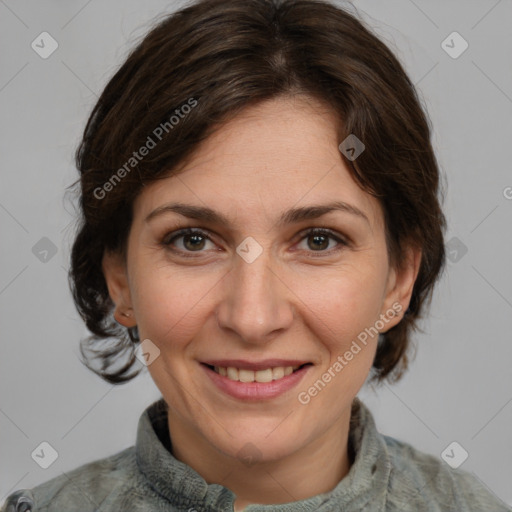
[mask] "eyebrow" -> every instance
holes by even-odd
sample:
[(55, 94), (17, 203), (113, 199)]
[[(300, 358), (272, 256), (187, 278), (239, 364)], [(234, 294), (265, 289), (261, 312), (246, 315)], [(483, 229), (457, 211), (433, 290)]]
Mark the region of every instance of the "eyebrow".
[[(294, 208), (282, 213), (278, 221), (278, 226), (282, 226), (288, 224), (298, 223), (302, 221), (312, 220), (334, 211), (340, 211), (348, 213), (363, 219), (370, 225), (369, 220), (365, 213), (358, 208), (343, 201), (337, 201), (321, 205), (316, 205)], [(208, 207), (198, 206), (179, 203), (169, 203), (156, 208), (145, 219), (146, 223), (158, 216), (171, 212), (177, 213), (185, 217), (202, 221), (230, 226), (230, 221), (222, 214)]]

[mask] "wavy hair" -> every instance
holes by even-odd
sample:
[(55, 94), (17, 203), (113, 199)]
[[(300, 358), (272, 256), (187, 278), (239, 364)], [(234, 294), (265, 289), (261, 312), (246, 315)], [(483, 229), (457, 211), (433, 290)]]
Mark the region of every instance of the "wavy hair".
[[(126, 256), (126, 244), (131, 225), (133, 201), (147, 183), (171, 175), (214, 130), (249, 106), (282, 95), (303, 94), (320, 100), (337, 114), (339, 142), (354, 133), (367, 148), (354, 162), (341, 155), (359, 186), (378, 199), (384, 211), (387, 247), (391, 263), (398, 267), (402, 262), (406, 245), (412, 244), (422, 249), (422, 256), (408, 311), (399, 324), (380, 335), (370, 381), (399, 380), (407, 366), (411, 334), (431, 300), (434, 286), (445, 265), (443, 233), (447, 225), (439, 201), (439, 170), (431, 143), (431, 123), (413, 84), (395, 55), (356, 15), (322, 0), (198, 0), (159, 20), (129, 54), (107, 84), (90, 115), (74, 159), (81, 177), (71, 186), (79, 188), (79, 226), (72, 246), (69, 279), (74, 302), (91, 335), (80, 344), (83, 363), (108, 382), (118, 384), (133, 378), (143, 367), (137, 366), (133, 345), (139, 341), (137, 328), (123, 328), (113, 319), (113, 306), (101, 267), (104, 251), (117, 251)], [(160, 133), (161, 142), (128, 170), (126, 164), (159, 125), (168, 127)], [(193, 98), (198, 104), (175, 124), (168, 120)], [(115, 173), (123, 179), (112, 182)], [(99, 359), (101, 369), (92, 364)]]

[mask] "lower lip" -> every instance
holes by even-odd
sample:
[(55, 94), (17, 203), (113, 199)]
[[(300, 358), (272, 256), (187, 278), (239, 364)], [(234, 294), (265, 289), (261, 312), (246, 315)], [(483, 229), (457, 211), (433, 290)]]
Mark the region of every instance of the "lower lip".
[(234, 381), (217, 373), (206, 365), (201, 362), (201, 366), (209, 377), (218, 388), (225, 393), (237, 399), (250, 400), (260, 400), (274, 398), (282, 394), (291, 389), (299, 383), (313, 365), (308, 365), (301, 368), (289, 375), (282, 378), (267, 383)]

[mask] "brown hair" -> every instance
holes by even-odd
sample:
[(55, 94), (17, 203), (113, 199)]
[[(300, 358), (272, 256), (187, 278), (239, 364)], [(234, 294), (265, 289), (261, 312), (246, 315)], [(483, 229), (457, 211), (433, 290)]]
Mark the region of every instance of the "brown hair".
[[(117, 251), (126, 256), (126, 244), (132, 220), (132, 203), (144, 185), (173, 173), (215, 129), (248, 106), (280, 95), (303, 94), (320, 100), (336, 113), (339, 123), (339, 142), (354, 133), (367, 147), (354, 162), (342, 155), (355, 179), (364, 190), (378, 198), (384, 210), (388, 251), (392, 265), (400, 266), (407, 243), (422, 248), (421, 265), (407, 313), (399, 324), (380, 336), (371, 381), (398, 380), (407, 366), (411, 331), (419, 329), (417, 322), (432, 297), (433, 287), (445, 265), (443, 237), (446, 222), (438, 200), (439, 170), (430, 140), (430, 122), (419, 101), (416, 90), (396, 57), (356, 16), (322, 0), (200, 0), (160, 20), (132, 51), (106, 86), (88, 120), (75, 159), (81, 177), (73, 186), (80, 185), (80, 223), (71, 253), (70, 284), (75, 304), (92, 335), (81, 341), (82, 363), (110, 383), (123, 383), (141, 372), (133, 351), (138, 338), (137, 328), (123, 328), (112, 318), (113, 307), (101, 267), (104, 251)], [(150, 144), (150, 138), (155, 144), (144, 158), (133, 160), (139, 149)], [(102, 369), (94, 368), (93, 361), (99, 359)]]

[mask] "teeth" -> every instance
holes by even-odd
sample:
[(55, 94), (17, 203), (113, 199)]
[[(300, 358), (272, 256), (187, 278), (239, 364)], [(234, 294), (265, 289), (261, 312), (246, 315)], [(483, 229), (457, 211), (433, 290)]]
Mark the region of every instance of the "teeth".
[(239, 380), (239, 373), (238, 369), (232, 367), (228, 367), (227, 370), (227, 377), (232, 380)]
[(231, 380), (243, 382), (256, 382), (265, 383), (280, 379), (292, 373), (300, 366), (288, 366), (286, 367), (282, 367), (268, 368), (263, 370), (255, 371), (230, 367), (214, 367), (215, 372), (230, 379)]
[(285, 376), (285, 371), (283, 367), (272, 368), (273, 379), (277, 380)]

